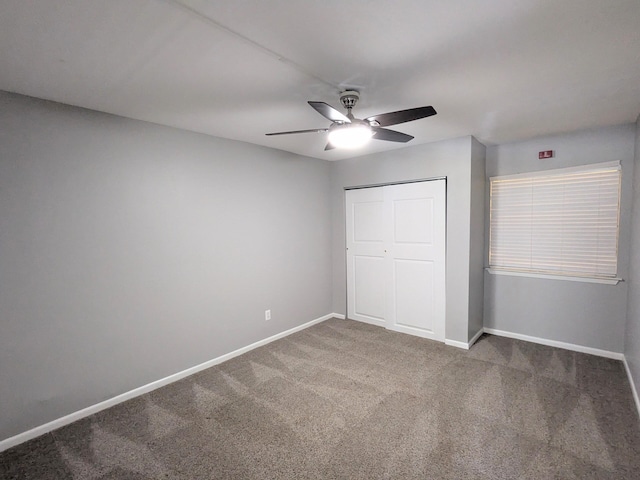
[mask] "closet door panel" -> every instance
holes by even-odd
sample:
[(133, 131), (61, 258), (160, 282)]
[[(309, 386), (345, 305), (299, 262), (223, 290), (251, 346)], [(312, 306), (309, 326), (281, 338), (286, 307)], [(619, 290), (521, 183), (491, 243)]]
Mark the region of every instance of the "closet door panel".
[(381, 325), (385, 325), (385, 259), (384, 238), (385, 232), (383, 227), (384, 217), (384, 196), (381, 188), (366, 188), (346, 191), (347, 255), (348, 317), (355, 320)]
[(387, 308), (385, 314), (387, 328), (402, 332), (437, 340), (444, 341), (445, 313), (445, 198), (446, 192), (444, 180), (388, 186), (384, 187), (385, 208), (387, 276), (386, 301)]

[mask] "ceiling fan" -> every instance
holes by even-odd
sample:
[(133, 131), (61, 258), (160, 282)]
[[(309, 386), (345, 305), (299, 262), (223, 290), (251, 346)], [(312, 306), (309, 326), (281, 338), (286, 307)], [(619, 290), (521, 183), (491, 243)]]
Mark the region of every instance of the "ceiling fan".
[(359, 92), (352, 90), (341, 92), (340, 101), (347, 111), (346, 116), (325, 102), (309, 101), (309, 105), (326, 118), (332, 121), (331, 125), (327, 128), (266, 133), (267, 136), (307, 133), (329, 133), (328, 141), (324, 151), (336, 148), (356, 148), (362, 146), (371, 139), (405, 143), (413, 139), (413, 136), (383, 127), (407, 122), (431, 116), (437, 113), (432, 106), (421, 107), (374, 115), (361, 120), (354, 117), (352, 111), (359, 98)]

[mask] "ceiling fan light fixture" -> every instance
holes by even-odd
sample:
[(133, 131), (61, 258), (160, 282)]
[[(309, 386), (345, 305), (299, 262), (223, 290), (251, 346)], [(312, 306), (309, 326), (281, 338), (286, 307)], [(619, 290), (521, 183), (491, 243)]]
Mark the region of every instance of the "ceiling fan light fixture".
[(311, 129), (268, 133), (265, 135), (270, 136), (309, 133), (311, 132), (320, 133), (328, 132), (328, 142), (323, 150), (328, 151), (335, 148), (344, 149), (355, 149), (363, 147), (373, 138), (377, 140), (401, 143), (406, 143), (413, 139), (413, 136), (394, 130), (389, 129), (385, 127), (429, 117), (437, 113), (432, 106), (419, 107), (391, 112), (370, 116), (364, 119), (355, 118), (352, 112), (359, 98), (359, 93), (354, 90), (343, 91), (340, 97), (341, 102), (347, 111), (346, 116), (327, 103), (319, 101), (307, 101), (309, 105), (321, 115), (332, 122), (328, 128)]
[(329, 131), (328, 140), (331, 145), (336, 148), (350, 149), (354, 149), (362, 147), (368, 143), (371, 139), (373, 132), (371, 128), (363, 122), (364, 123), (352, 123), (332, 126)]

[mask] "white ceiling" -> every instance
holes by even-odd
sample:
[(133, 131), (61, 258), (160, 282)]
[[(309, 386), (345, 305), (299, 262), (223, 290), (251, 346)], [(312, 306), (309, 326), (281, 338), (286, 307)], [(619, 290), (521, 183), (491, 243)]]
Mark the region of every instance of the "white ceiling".
[[(640, 1), (632, 0), (233, 0), (0, 0), (0, 89), (330, 160), (472, 134), (488, 146), (540, 135), (635, 121), (640, 111)], [(306, 100), (324, 101), (341, 110), (339, 92), (350, 87), (361, 91), (361, 99), (354, 112), (356, 117), (433, 104), (438, 115), (390, 128), (416, 136), (408, 145), (373, 140), (363, 151), (323, 151), (327, 135), (314, 133), (266, 138), (266, 132), (327, 127), (330, 123), (307, 105)]]

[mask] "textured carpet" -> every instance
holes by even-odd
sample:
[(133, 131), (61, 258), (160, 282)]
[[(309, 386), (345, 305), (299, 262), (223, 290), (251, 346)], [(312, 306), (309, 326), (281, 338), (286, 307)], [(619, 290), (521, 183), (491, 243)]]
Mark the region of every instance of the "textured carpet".
[(0, 479), (15, 479), (410, 479), (640, 479), (640, 425), (622, 362), (494, 336), (483, 336), (469, 352), (356, 322), (332, 319), (272, 343), (200, 373), (77, 422), (0, 454)]

